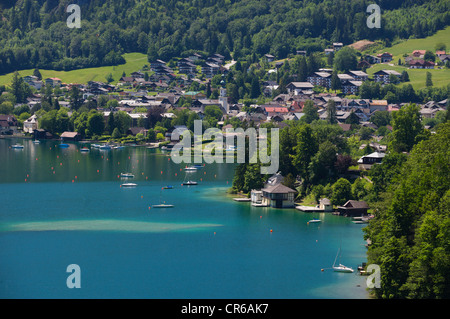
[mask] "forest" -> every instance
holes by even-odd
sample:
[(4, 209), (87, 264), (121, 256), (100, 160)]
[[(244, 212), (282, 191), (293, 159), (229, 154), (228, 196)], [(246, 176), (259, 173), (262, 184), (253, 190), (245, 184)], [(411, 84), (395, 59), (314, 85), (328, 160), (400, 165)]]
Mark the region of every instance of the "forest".
[[(255, 55), (260, 57), (268, 52), (280, 59), (299, 50), (305, 50), (309, 53), (323, 50), (335, 41), (349, 44), (360, 39), (381, 40), (388, 46), (396, 39), (419, 38), (430, 35), (450, 24), (450, 1), (424, 0), (391, 1), (383, 0), (378, 2), (382, 10), (381, 29), (369, 29), (366, 25), (367, 14), (366, 9), (371, 2), (366, 0), (308, 0), (304, 1), (286, 0), (275, 1), (263, 0), (225, 0), (211, 1), (189, 0), (169, 1), (155, 0), (18, 0), (2, 2), (0, 9), (0, 74), (37, 67), (58, 70), (67, 70), (124, 63), (121, 53), (138, 52), (148, 54), (149, 61), (156, 59), (169, 60), (174, 57), (186, 55), (193, 51), (221, 54), (228, 58), (232, 55), (235, 60)], [(69, 15), (66, 10), (68, 4), (78, 4), (81, 9), (81, 28), (68, 28), (65, 23)]]

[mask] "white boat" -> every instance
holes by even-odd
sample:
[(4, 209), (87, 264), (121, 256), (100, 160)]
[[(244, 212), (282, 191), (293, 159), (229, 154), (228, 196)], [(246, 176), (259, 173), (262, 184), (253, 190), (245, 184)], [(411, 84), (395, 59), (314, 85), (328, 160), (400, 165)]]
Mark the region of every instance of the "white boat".
[(121, 172), (120, 177), (125, 178), (134, 178), (135, 176), (131, 173), (122, 173)]
[(319, 219), (313, 218), (315, 219), (310, 220), (307, 222), (308, 224), (311, 223), (317, 223), (322, 221)]
[(33, 143), (36, 144), (40, 144), (40, 141), (38, 140), (34, 140)]
[(332, 267), (335, 272), (343, 272), (348, 273), (352, 273), (355, 271), (350, 267), (348, 267), (340, 263), (337, 265), (336, 266), (336, 261), (339, 255), (339, 260), (340, 258), (340, 252), (341, 248), (339, 248), (339, 249)]
[(194, 181), (186, 181), (188, 182), (183, 182), (182, 186), (183, 185), (187, 185), (185, 186), (194, 185), (198, 185), (198, 183)]
[(91, 146), (94, 148), (100, 148), (101, 145), (97, 144), (92, 144)]
[(104, 145), (102, 145), (98, 148), (101, 150), (111, 150), (111, 146), (106, 144)]
[(89, 148), (85, 147), (84, 147), (80, 149), (80, 152), (88, 152), (91, 150)]
[(194, 166), (189, 166), (191, 167), (187, 167), (186, 166), (185, 171), (194, 171), (198, 170), (198, 168)]
[(19, 144), (15, 144), (11, 146), (12, 148), (17, 149), (22, 149), (25, 147), (23, 145)]
[(120, 187), (135, 187), (138, 185), (134, 183), (125, 183), (120, 185), (122, 186)]

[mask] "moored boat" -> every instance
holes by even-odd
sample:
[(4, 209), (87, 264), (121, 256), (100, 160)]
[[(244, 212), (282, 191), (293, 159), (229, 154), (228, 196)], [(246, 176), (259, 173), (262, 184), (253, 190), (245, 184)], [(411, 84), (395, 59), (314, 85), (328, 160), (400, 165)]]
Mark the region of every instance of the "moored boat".
[(134, 183), (125, 183), (120, 185), (122, 187), (128, 187), (128, 188), (132, 187), (136, 187), (138, 185)]
[(17, 149), (22, 149), (25, 147), (23, 145), (19, 144), (15, 144), (11, 146), (12, 148)]
[(122, 173), (121, 172), (120, 177), (125, 178), (134, 178), (134, 175), (131, 173)]
[(186, 181), (188, 182), (184, 182), (181, 184), (187, 186), (192, 185), (198, 185), (198, 183), (194, 181)]

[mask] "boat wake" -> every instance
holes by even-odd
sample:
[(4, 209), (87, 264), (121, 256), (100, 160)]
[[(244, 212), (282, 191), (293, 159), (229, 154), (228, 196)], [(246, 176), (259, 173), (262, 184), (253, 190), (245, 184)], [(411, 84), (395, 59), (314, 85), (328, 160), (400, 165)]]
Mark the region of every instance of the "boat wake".
[(195, 223), (164, 223), (126, 220), (106, 219), (98, 219), (96, 220), (74, 220), (52, 221), (24, 222), (7, 224), (2, 227), (2, 231), (106, 231), (115, 232), (147, 232), (151, 233), (156, 232), (198, 231), (208, 229), (214, 227), (221, 227), (221, 224)]

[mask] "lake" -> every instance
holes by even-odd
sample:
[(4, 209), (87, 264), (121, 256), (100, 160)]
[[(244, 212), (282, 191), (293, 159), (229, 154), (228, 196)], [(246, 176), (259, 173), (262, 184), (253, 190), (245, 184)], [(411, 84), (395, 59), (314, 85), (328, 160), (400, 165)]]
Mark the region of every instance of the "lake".
[[(356, 273), (338, 273), (330, 270), (339, 247), (342, 247), (341, 263), (354, 268), (366, 260), (366, 251), (361, 224), (353, 224), (350, 219), (329, 214), (303, 213), (294, 209), (278, 209), (253, 207), (248, 203), (237, 203), (226, 192), (232, 182), (235, 164), (207, 164), (195, 172), (185, 173), (183, 165), (173, 163), (167, 153), (143, 147), (128, 147), (106, 151), (94, 149), (86, 153), (80, 152), (81, 143), (69, 143), (69, 148), (58, 148), (59, 141), (43, 141), (36, 145), (30, 140), (0, 138), (0, 298), (146, 298), (159, 299), (231, 298), (304, 299), (367, 298), (365, 278)], [(79, 266), (81, 288), (69, 289), (65, 281), (72, 274), (66, 271), (71, 263)], [(173, 208), (156, 209), (151, 206), (160, 203), (173, 204)], [(136, 177), (125, 180), (120, 178), (121, 172), (132, 172)], [(187, 178), (198, 182), (197, 186), (181, 186)], [(137, 183), (136, 188), (121, 187), (124, 182)], [(321, 218), (321, 223), (307, 224), (311, 218)], [(24, 149), (11, 149), (12, 144), (24, 144)], [(161, 189), (170, 184), (174, 189)]]

